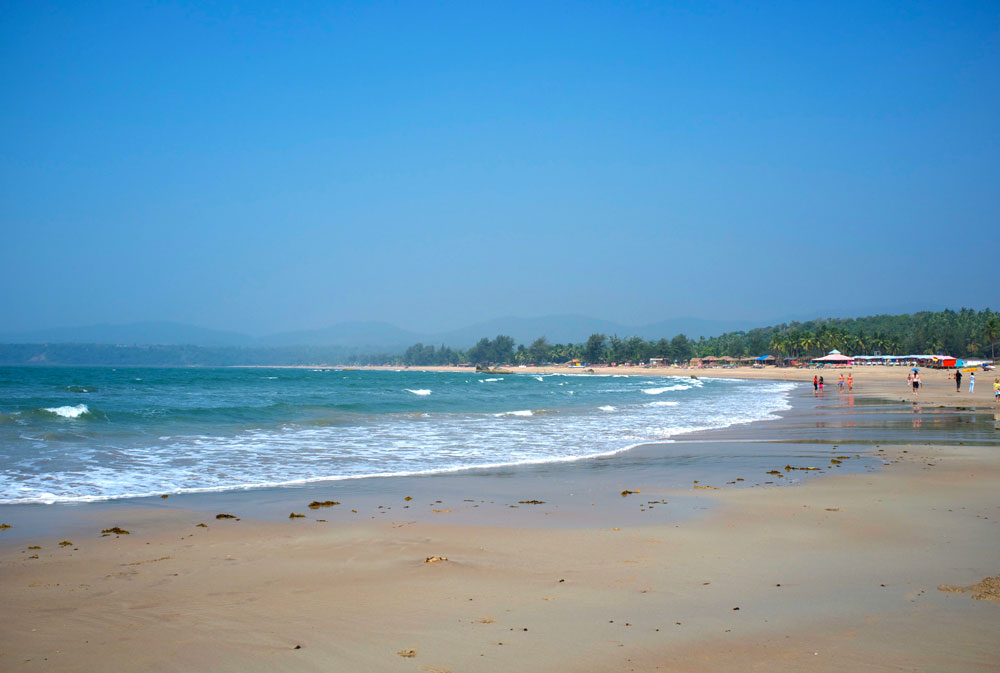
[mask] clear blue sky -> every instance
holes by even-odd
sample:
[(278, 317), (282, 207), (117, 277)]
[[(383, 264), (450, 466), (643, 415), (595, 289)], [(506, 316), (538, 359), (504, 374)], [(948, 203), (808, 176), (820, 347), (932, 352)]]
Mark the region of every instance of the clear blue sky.
[(7, 330), (141, 320), (171, 320), (258, 333), (322, 326), (344, 320), (381, 319), (415, 330), (446, 329), (497, 316), (577, 312), (636, 325), (677, 316), (767, 318), (840, 308), (930, 304), (998, 308), (998, 266), (989, 267), (981, 251), (999, 246), (1000, 178), (1000, 6), (997, 2), (579, 3), (110, 3), (0, 2), (0, 325)]

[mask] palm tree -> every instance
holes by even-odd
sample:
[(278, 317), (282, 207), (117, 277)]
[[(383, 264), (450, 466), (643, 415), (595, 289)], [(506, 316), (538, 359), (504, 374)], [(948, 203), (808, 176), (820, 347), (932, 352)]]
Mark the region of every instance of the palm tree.
[(788, 340), (786, 336), (780, 333), (774, 333), (770, 340), (770, 348), (774, 351), (780, 354), (787, 354)]
[(799, 338), (798, 343), (799, 347), (804, 353), (808, 353), (818, 346), (818, 340), (812, 333), (806, 330), (799, 333)]
[(995, 314), (989, 317), (986, 322), (984, 331), (987, 338), (991, 344), (991, 359), (995, 361), (995, 347), (997, 342), (1000, 337), (1000, 321)]

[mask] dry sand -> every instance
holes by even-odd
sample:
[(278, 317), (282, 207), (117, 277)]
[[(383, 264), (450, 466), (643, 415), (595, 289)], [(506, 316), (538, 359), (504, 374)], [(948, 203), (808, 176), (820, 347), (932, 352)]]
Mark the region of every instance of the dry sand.
[[(293, 491), (279, 506), (308, 516), (285, 521), (217, 520), (201, 512), (123, 507), (100, 509), (102, 520), (59, 547), (60, 535), (0, 542), (0, 669), (7, 671), (453, 671), (1000, 671), (1000, 603), (949, 589), (973, 585), (1000, 572), (1000, 449), (997, 442), (923, 444), (924, 428), (915, 422), (906, 443), (840, 449), (846, 453), (870, 450), (887, 462), (879, 472), (825, 476), (794, 487), (700, 490), (714, 504), (694, 518), (657, 520), (646, 525), (632, 517), (593, 517), (593, 525), (522, 525), (525, 516), (543, 519), (552, 511), (546, 503), (484, 513), (480, 522), (455, 512), (465, 501), (434, 503), (429, 493), (414, 492), (414, 502), (441, 512), (410, 517), (394, 499), (390, 516), (350, 523), (326, 509), (310, 510)], [(885, 396), (909, 414), (905, 373), (855, 370), (855, 394)], [(635, 495), (622, 496), (616, 488), (594, 499), (593, 512), (692, 495), (637, 482)], [(932, 372), (920, 406), (987, 404), (978, 393), (970, 400)], [(760, 370), (674, 371), (670, 375), (761, 376)], [(835, 389), (825, 392), (825, 406), (850, 409)], [(101, 537), (99, 530), (116, 524), (133, 531), (128, 535)], [(771, 378), (812, 376), (812, 372), (763, 370)], [(753, 426), (781, 436), (782, 420)]]

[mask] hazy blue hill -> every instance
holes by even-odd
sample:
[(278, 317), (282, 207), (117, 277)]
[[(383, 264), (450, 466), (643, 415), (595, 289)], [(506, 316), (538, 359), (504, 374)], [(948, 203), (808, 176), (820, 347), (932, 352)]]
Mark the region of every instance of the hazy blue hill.
[(260, 345), (273, 346), (300, 346), (307, 345), (340, 346), (386, 349), (402, 349), (424, 338), (421, 334), (402, 329), (388, 323), (375, 321), (353, 321), (334, 324), (325, 328), (277, 333), (262, 337), (257, 340)]
[(456, 330), (431, 335), (424, 338), (425, 343), (444, 344), (450, 347), (466, 348), (474, 344), (482, 337), (494, 337), (500, 333), (509, 336), (519, 343), (529, 344), (536, 339), (544, 335), (550, 343), (563, 343), (583, 341), (592, 333), (615, 333), (627, 328), (613, 322), (580, 315), (569, 314), (529, 318), (505, 317), (478, 323)]
[(527, 318), (511, 316), (477, 323), (460, 329), (433, 333), (419, 333), (378, 321), (348, 321), (318, 329), (280, 332), (257, 338), (237, 332), (215, 330), (185, 324), (162, 321), (55, 328), (20, 332), (0, 333), (0, 344), (105, 344), (225, 346), (274, 348), (298, 346), (322, 346), (364, 349), (369, 352), (396, 352), (418, 342), (464, 349), (470, 347), (482, 338), (505, 334), (526, 345), (542, 335), (551, 343), (580, 343), (596, 332), (623, 337), (637, 336), (647, 339), (670, 338), (681, 332), (692, 338), (715, 336), (724, 332), (753, 327), (740, 321), (719, 321), (685, 318), (668, 320), (644, 326), (633, 326), (577, 314), (565, 314)]
[(101, 324), (78, 327), (64, 327), (18, 332), (0, 333), (0, 343), (54, 343), (109, 344), (177, 345), (218, 346), (245, 346), (254, 344), (254, 339), (248, 335), (236, 332), (214, 330), (186, 324), (163, 321), (151, 321), (125, 324)]
[(755, 324), (751, 321), (709, 320), (693, 318), (677, 318), (641, 326), (634, 326), (577, 314), (565, 314), (530, 318), (506, 317), (479, 323), (458, 330), (426, 336), (422, 339), (425, 344), (444, 344), (450, 347), (467, 348), (484, 336), (493, 337), (499, 334), (510, 336), (517, 342), (527, 345), (540, 336), (545, 336), (549, 343), (579, 343), (585, 341), (591, 334), (600, 333), (622, 337), (638, 336), (647, 339), (670, 338), (682, 332), (691, 338), (716, 336), (728, 331), (752, 328)]
[(678, 334), (684, 334), (688, 337), (694, 339), (701, 337), (712, 337), (728, 332), (752, 329), (758, 326), (761, 321), (745, 320), (711, 320), (695, 318), (676, 318), (658, 322), (631, 329), (627, 334), (649, 339), (670, 338)]

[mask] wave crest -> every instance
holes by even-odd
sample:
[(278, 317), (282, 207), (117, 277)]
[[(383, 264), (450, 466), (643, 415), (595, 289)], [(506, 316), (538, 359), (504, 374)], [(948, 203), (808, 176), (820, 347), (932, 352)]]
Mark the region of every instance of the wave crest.
[(89, 413), (89, 408), (84, 404), (80, 404), (75, 406), (65, 406), (49, 408), (44, 408), (43, 411), (55, 414), (65, 418), (76, 418)]
[(651, 395), (658, 395), (664, 393), (664, 392), (688, 390), (693, 386), (685, 384), (676, 384), (676, 385), (652, 388), (646, 388), (642, 390), (643, 393)]

